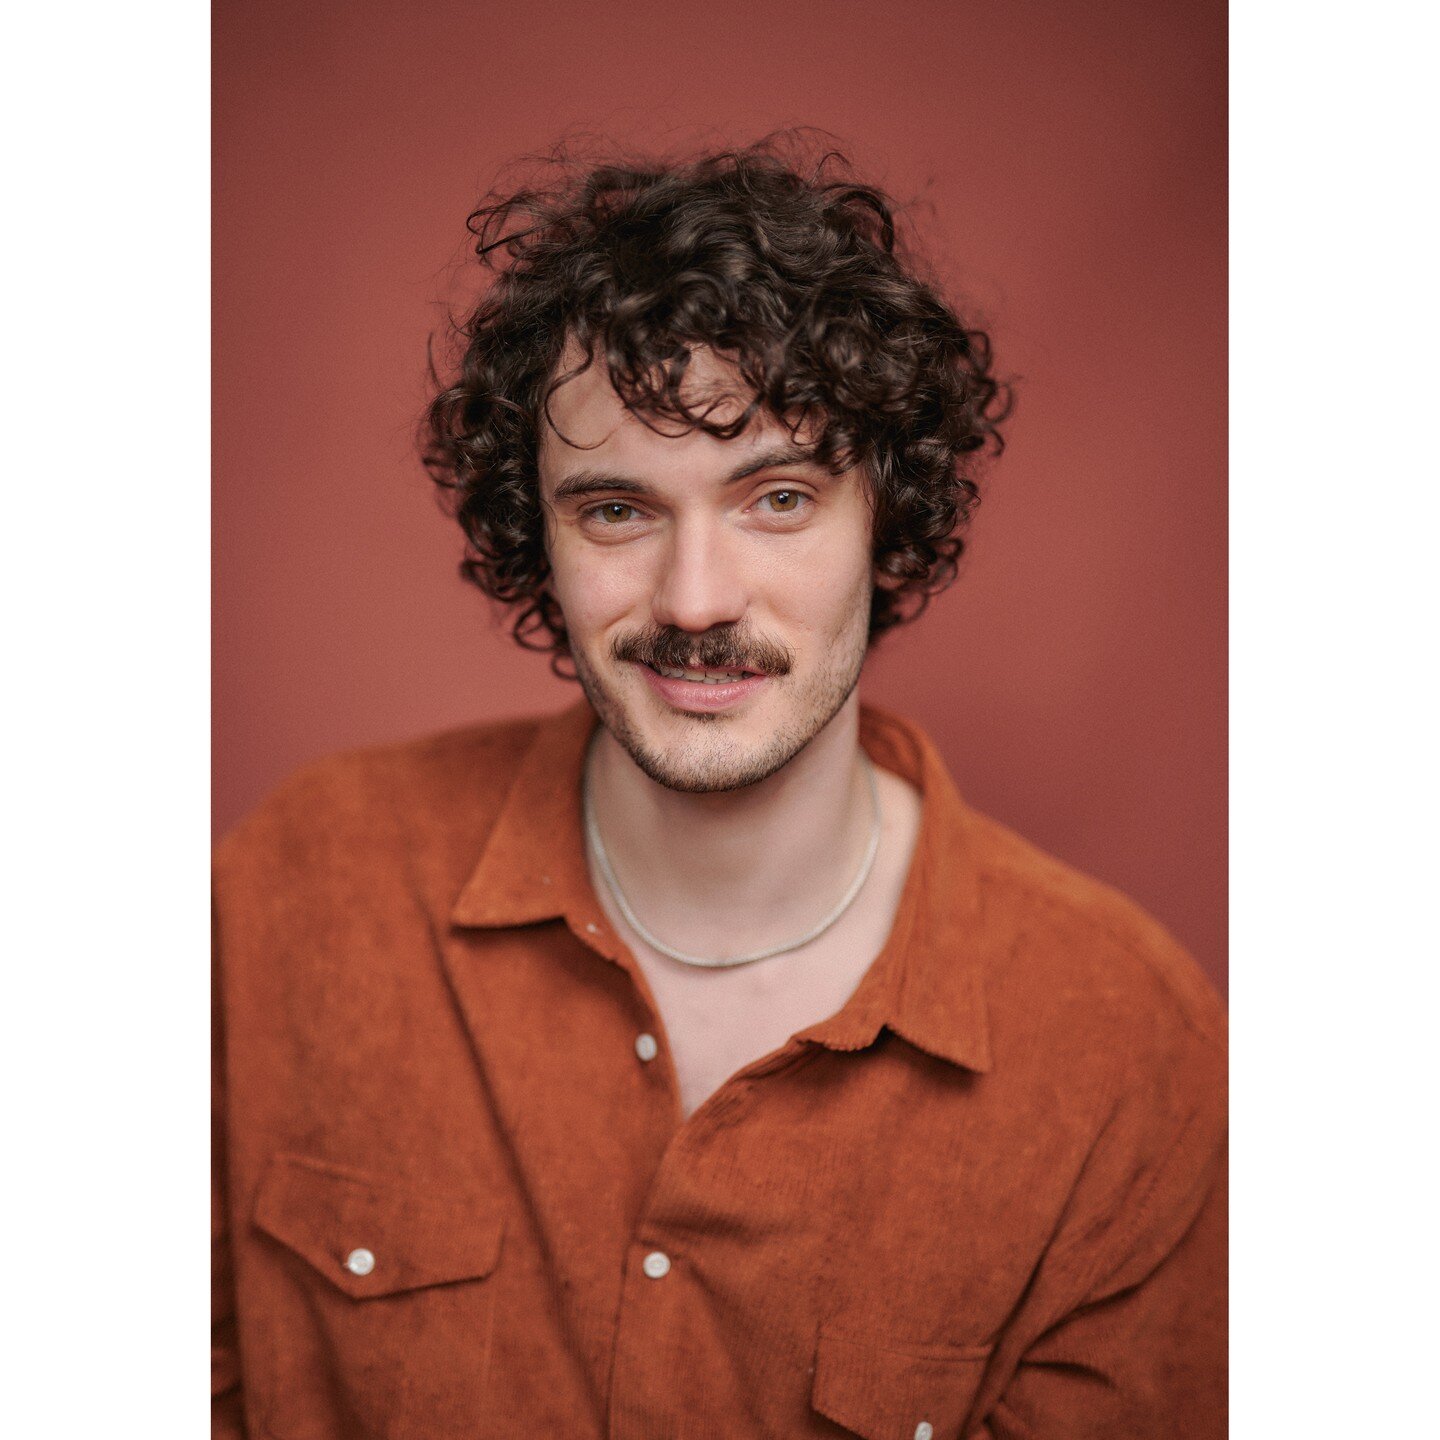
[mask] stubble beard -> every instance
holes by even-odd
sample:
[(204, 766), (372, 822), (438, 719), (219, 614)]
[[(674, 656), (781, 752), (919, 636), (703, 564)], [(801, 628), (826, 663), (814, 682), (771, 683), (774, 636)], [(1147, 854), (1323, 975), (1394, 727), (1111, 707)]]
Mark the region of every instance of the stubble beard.
[[(796, 695), (778, 729), (758, 743), (748, 745), (724, 735), (741, 717), (724, 713), (702, 714), (674, 713), (687, 730), (686, 738), (660, 749), (648, 742), (634, 713), (576, 646), (571, 654), (579, 683), (602, 724), (649, 779), (673, 791), (700, 794), (738, 790), (763, 781), (778, 772), (813, 741), (837, 715), (858, 685), (868, 647), (869, 590), (844, 631), (830, 649), (826, 661)], [(767, 686), (792, 687), (796, 681), (793, 673), (767, 680)]]

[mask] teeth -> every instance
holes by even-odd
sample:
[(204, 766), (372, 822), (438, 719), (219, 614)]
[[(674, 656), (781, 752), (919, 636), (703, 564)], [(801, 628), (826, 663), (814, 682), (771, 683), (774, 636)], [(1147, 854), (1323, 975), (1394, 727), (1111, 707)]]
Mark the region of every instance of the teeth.
[(731, 683), (745, 678), (745, 671), (713, 671), (672, 668), (656, 666), (657, 672), (668, 678), (682, 679), (705, 684), (714, 684)]

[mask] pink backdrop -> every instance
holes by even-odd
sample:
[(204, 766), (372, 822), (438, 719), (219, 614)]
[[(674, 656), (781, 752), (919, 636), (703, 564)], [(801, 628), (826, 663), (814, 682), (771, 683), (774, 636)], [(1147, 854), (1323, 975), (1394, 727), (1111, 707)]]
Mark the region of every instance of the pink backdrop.
[(579, 129), (640, 142), (748, 139), (779, 126), (808, 123), (835, 132), (861, 169), (916, 205), (915, 218), (946, 282), (979, 302), (1004, 368), (1022, 379), (1009, 452), (992, 475), (962, 579), (918, 625), (887, 640), (871, 659), (862, 693), (921, 721), (938, 741), (966, 798), (1056, 854), (1134, 895), (1225, 985), (1225, 10), (1221, 3), (855, 3), (585, 5), (219, 0), (215, 10), (215, 824), (222, 831), (295, 765), (336, 748), (562, 705), (575, 694), (495, 627), (486, 602), (456, 577), (460, 534), (435, 506), (412, 450), (427, 336), (455, 295), (464, 216), (504, 162)]

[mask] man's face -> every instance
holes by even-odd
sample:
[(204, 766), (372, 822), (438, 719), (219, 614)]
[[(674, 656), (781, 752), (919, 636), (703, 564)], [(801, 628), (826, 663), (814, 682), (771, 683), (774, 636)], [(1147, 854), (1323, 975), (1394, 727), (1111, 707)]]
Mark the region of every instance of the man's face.
[[(736, 789), (771, 776), (807, 745), (842, 708), (858, 681), (867, 645), (872, 583), (870, 505), (857, 469), (836, 477), (810, 460), (782, 424), (763, 415), (734, 440), (722, 441), (704, 433), (658, 434), (625, 409), (599, 362), (554, 392), (538, 458), (553, 590), (564, 616), (578, 678), (603, 724), (649, 777), (675, 791), (704, 792)], [(706, 350), (698, 350), (686, 375), (686, 401), (718, 401), (717, 421), (736, 413), (732, 368)], [(582, 358), (572, 346), (561, 361), (562, 374)]]

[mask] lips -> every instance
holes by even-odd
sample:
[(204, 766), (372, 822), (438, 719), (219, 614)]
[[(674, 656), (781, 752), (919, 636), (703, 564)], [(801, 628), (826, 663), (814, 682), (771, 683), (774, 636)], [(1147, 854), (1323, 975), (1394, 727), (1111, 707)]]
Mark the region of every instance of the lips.
[(707, 684), (733, 683), (752, 677), (760, 676), (761, 672), (742, 667), (732, 668), (717, 668), (667, 667), (660, 664), (649, 667), (664, 678)]
[(689, 713), (716, 713), (735, 709), (745, 704), (768, 683), (770, 677), (753, 671), (665, 668), (661, 670), (642, 663), (636, 666), (655, 694), (671, 709)]

